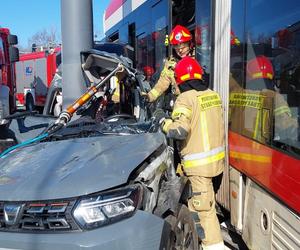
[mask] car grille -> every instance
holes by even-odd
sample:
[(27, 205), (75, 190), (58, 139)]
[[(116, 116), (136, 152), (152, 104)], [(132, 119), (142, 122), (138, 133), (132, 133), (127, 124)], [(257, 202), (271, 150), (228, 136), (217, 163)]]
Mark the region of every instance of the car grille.
[[(5, 231), (30, 232), (34, 231), (41, 232), (50, 232), (73, 231), (81, 230), (80, 229), (72, 217), (71, 212), (76, 200), (53, 200), (55, 201), (26, 202), (0, 202), (0, 231)], [(15, 213), (10, 211), (15, 207), (20, 207), (19, 212)]]

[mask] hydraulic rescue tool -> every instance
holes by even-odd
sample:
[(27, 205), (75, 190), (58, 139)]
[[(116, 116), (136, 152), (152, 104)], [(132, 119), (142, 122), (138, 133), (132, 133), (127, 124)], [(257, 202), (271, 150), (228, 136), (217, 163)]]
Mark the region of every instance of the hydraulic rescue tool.
[(103, 79), (97, 84), (95, 86), (91, 86), (85, 93), (78, 98), (75, 102), (68, 106), (66, 110), (62, 111), (58, 118), (54, 123), (54, 124), (47, 128), (45, 132), (46, 133), (51, 134), (58, 130), (64, 126), (69, 122), (76, 111), (85, 104), (89, 101), (90, 101), (92, 97), (96, 94), (100, 87), (106, 82), (114, 75), (118, 72), (120, 72), (124, 71), (125, 67), (121, 64), (119, 62), (118, 66)]
[(76, 111), (84, 105), (87, 104), (103, 85), (113, 76), (117, 73), (126, 70), (130, 75), (134, 74), (128, 70), (123, 64), (119, 63), (115, 69), (114, 69), (105, 77), (98, 83), (88, 88), (86, 92), (70, 105), (68, 106), (66, 110), (62, 111), (57, 120), (38, 136), (32, 139), (25, 141), (24, 142), (11, 147), (7, 149), (0, 154), (0, 158), (2, 158), (10, 152), (16, 149), (42, 140), (48, 137), (63, 127), (69, 122)]

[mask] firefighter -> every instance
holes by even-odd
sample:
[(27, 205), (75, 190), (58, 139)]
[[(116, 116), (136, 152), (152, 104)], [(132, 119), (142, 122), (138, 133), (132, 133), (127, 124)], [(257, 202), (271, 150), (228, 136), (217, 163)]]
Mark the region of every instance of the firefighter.
[(170, 43), (173, 47), (178, 57), (171, 56), (168, 60), (165, 61), (164, 67), (157, 82), (150, 92), (146, 93), (141, 93), (146, 97), (149, 102), (153, 102), (168, 89), (171, 84), (172, 90), (172, 94), (178, 95), (180, 93), (175, 81), (174, 74), (174, 69), (178, 59), (183, 58), (188, 55), (194, 57), (194, 48), (192, 42), (192, 35), (188, 29), (180, 25), (176, 25), (170, 34), (169, 39)]
[(275, 90), (274, 77), (274, 72), (272, 64), (268, 58), (262, 55), (260, 55), (248, 61), (246, 67), (247, 89), (235, 89), (230, 93), (229, 112), (229, 122), (230, 128), (234, 131), (256, 140), (264, 144), (270, 144), (272, 140), (293, 140), (297, 138), (297, 131), (298, 127), (297, 122), (292, 116), (290, 108), (282, 95)]
[(144, 66), (143, 69), (145, 77), (146, 75), (146, 79), (149, 83), (151, 80), (152, 75), (153, 77), (154, 71), (153, 67), (146, 65), (148, 66)]
[(207, 87), (202, 78), (204, 72), (202, 68), (196, 60), (190, 57), (185, 57), (176, 64), (175, 73), (176, 82), (181, 93), (177, 98), (173, 110), (171, 119), (164, 119), (161, 126), (163, 131), (168, 137), (180, 141), (180, 155), (184, 173), (189, 179), (192, 185), (193, 197), (189, 200), (188, 205), (194, 216), (198, 234), (202, 241), (202, 245), (203, 249), (224, 249), (224, 245), (220, 230), (219, 222), (216, 214), (215, 201), (215, 195), (213, 187), (212, 178), (221, 174), (224, 168), (225, 150), (225, 137), (222, 108), (222, 103), (219, 95)]

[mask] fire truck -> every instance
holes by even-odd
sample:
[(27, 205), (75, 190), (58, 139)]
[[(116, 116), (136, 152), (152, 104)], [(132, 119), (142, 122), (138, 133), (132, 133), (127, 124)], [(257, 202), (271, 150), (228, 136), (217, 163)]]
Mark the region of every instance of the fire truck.
[(15, 67), (14, 63), (19, 60), (19, 54), (18, 49), (14, 45), (18, 44), (17, 36), (10, 34), (10, 30), (7, 28), (0, 28), (0, 118), (4, 117), (15, 111), (15, 90), (16, 86), (15, 77)]
[(16, 64), (16, 101), (18, 109), (34, 110), (36, 108), (42, 109), (44, 107), (47, 94), (53, 78), (58, 69), (61, 59), (60, 52), (61, 50), (59, 46), (55, 48), (47, 49), (46, 50), (33, 52), (26, 54), (20, 55), (20, 60)]
[[(164, 59), (172, 54), (172, 48), (164, 45), (165, 39), (175, 25), (179, 24), (188, 28), (193, 33), (196, 58), (204, 68), (208, 76), (209, 86), (220, 93), (223, 101), (228, 144), (227, 156), (228, 163), (223, 174), (222, 183), (217, 196), (218, 203), (229, 215), (226, 224), (241, 236), (250, 249), (300, 249), (300, 139), (299, 135), (300, 111), (300, 77), (300, 42), (299, 1), (293, 0), (284, 1), (226, 0), (215, 1), (205, 0), (135, 0), (125, 1), (111, 0), (104, 16), (104, 28), (107, 40), (131, 44), (135, 51), (135, 64), (140, 71), (146, 66), (152, 66), (159, 75)], [(262, 79), (259, 75), (254, 75), (257, 63), (262, 57), (264, 61), (269, 61), (270, 71), (268, 78), (270, 85), (263, 85), (252, 78)], [(266, 91), (272, 92), (276, 98), (268, 98)], [(284, 105), (278, 106), (278, 99)], [(269, 101), (270, 106), (265, 105)]]

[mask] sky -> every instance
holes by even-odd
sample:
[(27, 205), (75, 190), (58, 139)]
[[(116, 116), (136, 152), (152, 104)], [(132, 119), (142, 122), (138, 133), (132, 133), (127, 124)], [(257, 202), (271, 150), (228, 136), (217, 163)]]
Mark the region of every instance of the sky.
[[(28, 40), (36, 33), (45, 29), (49, 31), (54, 29), (58, 35), (58, 39), (61, 39), (60, 31), (61, 29), (60, 4), (61, 0), (25, 0), (27, 1), (19, 0), (8, 0), (4, 1), (1, 1), (0, 27), (10, 28), (11, 33), (18, 36), (19, 45), (24, 48), (28, 47)], [(103, 14), (108, 5), (111, 0), (93, 0), (94, 32), (97, 36), (97, 40), (101, 39), (104, 36), (103, 31)]]

